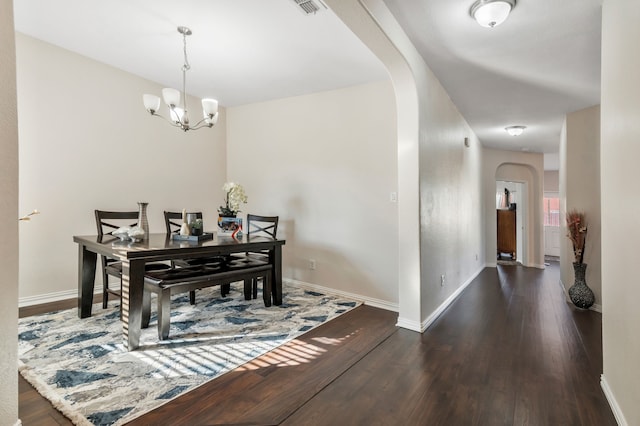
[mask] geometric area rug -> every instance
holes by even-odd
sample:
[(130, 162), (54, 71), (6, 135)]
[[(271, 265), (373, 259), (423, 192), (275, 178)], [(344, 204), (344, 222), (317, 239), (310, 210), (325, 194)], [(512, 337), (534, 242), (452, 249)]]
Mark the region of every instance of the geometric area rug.
[(139, 349), (129, 352), (124, 348), (117, 301), (110, 302), (107, 309), (94, 304), (91, 318), (79, 319), (76, 308), (19, 319), (19, 371), (39, 392), (76, 425), (121, 425), (189, 391), (266, 353), (312, 329), (358, 306), (360, 302), (332, 295), (327, 295), (288, 285), (283, 290), (283, 305), (265, 308), (261, 294), (255, 299), (245, 302), (242, 283), (232, 284), (230, 294), (223, 298), (217, 286), (196, 291), (196, 306), (189, 305), (188, 293), (175, 295), (171, 302), (171, 323), (169, 340), (158, 341), (155, 311), (155, 296), (152, 296), (152, 313), (150, 327), (142, 331)]

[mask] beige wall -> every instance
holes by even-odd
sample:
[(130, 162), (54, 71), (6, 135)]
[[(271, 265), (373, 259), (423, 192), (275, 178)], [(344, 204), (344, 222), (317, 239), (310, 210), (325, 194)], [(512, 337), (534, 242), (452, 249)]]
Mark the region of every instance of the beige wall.
[(0, 0), (0, 57), (2, 61), (0, 68), (0, 136), (0, 219), (0, 227), (2, 231), (2, 239), (0, 243), (0, 287), (2, 291), (0, 302), (1, 319), (0, 323), (0, 425), (15, 425), (18, 421), (18, 394), (17, 369), (18, 271), (18, 137), (16, 101), (16, 85), (13, 10), (11, 0)]
[(640, 340), (637, 335), (640, 328), (640, 310), (638, 306), (637, 249), (640, 232), (637, 223), (640, 216), (640, 200), (637, 189), (637, 183), (640, 178), (638, 163), (640, 156), (640, 50), (637, 45), (640, 38), (640, 2), (624, 0), (605, 0), (603, 7), (601, 130), (602, 258), (603, 348), (603, 386), (621, 425), (640, 425), (640, 393), (637, 388), (640, 381)]
[[(421, 284), (419, 194), (419, 121), (418, 96), (414, 75), (405, 58), (392, 41), (399, 38), (406, 43), (406, 36), (383, 3), (377, 0), (367, 1), (365, 6), (362, 2), (355, 0), (327, 0), (326, 3), (384, 64), (388, 71), (393, 85), (395, 98), (397, 130), (397, 184), (398, 194), (397, 213), (398, 233), (397, 237), (398, 253), (398, 267), (397, 274), (399, 309), (398, 325), (413, 330), (421, 331)], [(375, 19), (367, 8), (376, 9)]]
[[(423, 320), (428, 317), (463, 284), (472, 277), (484, 266), (482, 196), (481, 166), (484, 152), (480, 143), (434, 75), (424, 64), (416, 62), (413, 67), (424, 76), (419, 79), (420, 107), (420, 212), (421, 230), (422, 316)], [(465, 148), (464, 137), (470, 138), (470, 146)], [(440, 282), (445, 275), (444, 285)]]
[(559, 192), (559, 171), (555, 170), (551, 171), (546, 169), (544, 172), (544, 192)]
[[(411, 329), (422, 330), (429, 324), (443, 304), (458, 292), (481, 268), (484, 262), (481, 199), (480, 166), (482, 159), (482, 150), (476, 138), (439, 83), (384, 4), (381, 0), (350, 1), (328, 0), (329, 5), (384, 63), (390, 73), (396, 98), (398, 121), (398, 180), (399, 202), (398, 206), (399, 312), (399, 325)], [(465, 136), (471, 140), (471, 148), (465, 148), (463, 144)], [(441, 275), (445, 275), (445, 285), (441, 286)]]
[[(574, 210), (585, 212), (588, 228), (584, 260), (587, 265), (586, 282), (595, 294), (594, 309), (601, 310), (602, 297), (601, 292), (601, 238), (600, 197), (600, 107), (596, 106), (567, 114), (561, 138), (561, 167), (562, 172), (560, 181), (561, 217), (561, 237), (567, 234), (565, 215), (567, 211)], [(563, 237), (560, 241), (560, 250), (561, 282), (566, 292), (574, 284), (573, 257), (573, 249), (569, 239)]]
[(496, 266), (497, 242), (496, 206), (495, 196), (496, 180), (508, 181), (525, 183), (527, 190), (526, 206), (522, 207), (526, 231), (524, 235), (526, 242), (523, 247), (523, 265), (533, 267), (544, 268), (544, 251), (542, 207), (543, 187), (543, 154), (498, 150), (485, 148), (483, 154), (482, 177), (485, 217), (483, 226), (485, 247), (488, 265)]
[[(214, 128), (185, 133), (150, 115), (144, 109), (141, 99), (143, 93), (160, 93), (161, 87), (151, 82), (24, 35), (17, 33), (18, 106), (20, 141), (20, 212), (27, 212), (37, 207), (42, 213), (20, 228), (20, 296), (22, 304), (41, 302), (47, 298), (74, 297), (77, 292), (77, 248), (72, 239), (73, 235), (96, 234), (93, 209), (137, 210), (137, 201), (149, 202), (149, 223), (152, 232), (164, 232), (163, 209), (178, 209), (203, 210), (206, 224), (213, 226), (223, 194), (221, 188), (226, 176), (226, 134), (224, 109), (218, 125)], [(190, 105), (197, 106), (199, 101), (191, 99)]]
[[(242, 212), (280, 216), (279, 235), (287, 240), (283, 250), (285, 278), (360, 295), (376, 303), (396, 310), (398, 302), (397, 274), (398, 264), (397, 233), (397, 204), (390, 201), (390, 194), (397, 191), (397, 168), (395, 158), (397, 150), (394, 94), (390, 81), (230, 108), (228, 112), (228, 179), (244, 184), (250, 201)], [(309, 270), (310, 259), (316, 260), (316, 270)]]

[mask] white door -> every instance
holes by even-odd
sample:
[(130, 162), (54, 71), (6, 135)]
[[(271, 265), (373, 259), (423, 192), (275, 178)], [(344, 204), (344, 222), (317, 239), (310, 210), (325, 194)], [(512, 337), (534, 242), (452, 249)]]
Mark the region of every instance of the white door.
[(545, 193), (544, 202), (544, 222), (545, 244), (545, 255), (559, 257), (560, 255), (560, 223), (559, 200), (558, 195), (553, 193)]

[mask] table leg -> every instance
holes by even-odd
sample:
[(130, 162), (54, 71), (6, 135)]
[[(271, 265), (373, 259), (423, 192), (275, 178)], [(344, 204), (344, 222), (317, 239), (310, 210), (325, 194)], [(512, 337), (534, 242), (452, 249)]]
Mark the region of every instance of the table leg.
[(272, 272), (272, 281), (271, 283), (273, 299), (273, 305), (282, 305), (282, 300), (283, 296), (282, 289), (282, 252), (281, 245), (276, 245), (271, 252), (273, 269)]
[(78, 270), (78, 298), (77, 302), (78, 308), (78, 314), (79, 318), (86, 318), (91, 316), (95, 279), (97, 253), (87, 250), (86, 246), (80, 244), (79, 247)]
[(142, 309), (144, 289), (144, 278), (145, 262), (142, 260), (123, 260), (122, 265), (122, 310), (123, 332), (124, 343), (128, 350), (134, 350), (138, 348), (140, 339), (142, 320)]

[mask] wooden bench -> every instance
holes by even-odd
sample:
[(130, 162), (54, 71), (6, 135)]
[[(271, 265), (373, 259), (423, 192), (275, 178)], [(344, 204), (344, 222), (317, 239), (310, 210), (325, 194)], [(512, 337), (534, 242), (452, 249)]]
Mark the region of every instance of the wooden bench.
[(271, 306), (272, 266), (268, 263), (249, 258), (233, 259), (223, 264), (198, 265), (161, 271), (152, 271), (145, 274), (142, 314), (142, 328), (148, 328), (150, 320), (151, 302), (151, 293), (157, 294), (157, 312), (158, 334), (160, 340), (165, 340), (169, 337), (170, 319), (170, 303), (171, 295), (218, 285), (222, 287), (221, 293), (223, 297), (228, 294), (230, 282), (244, 281), (244, 294), (246, 301), (251, 299), (252, 281), (263, 278), (263, 299), (266, 307)]

